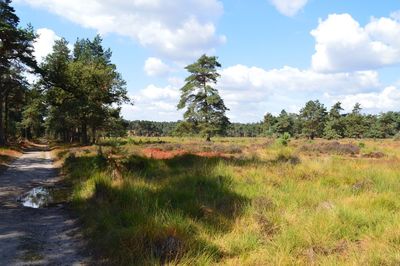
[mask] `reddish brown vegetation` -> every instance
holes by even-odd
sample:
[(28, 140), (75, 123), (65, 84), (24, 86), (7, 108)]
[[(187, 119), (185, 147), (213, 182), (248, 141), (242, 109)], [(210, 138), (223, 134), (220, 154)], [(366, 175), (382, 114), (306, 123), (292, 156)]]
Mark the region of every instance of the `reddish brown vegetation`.
[(178, 150), (164, 151), (160, 149), (156, 148), (145, 148), (147, 149), (143, 149), (142, 151), (146, 157), (157, 159), (170, 159), (177, 156), (186, 154), (187, 152), (183, 150)]
[(210, 151), (211, 152), (190, 152), (185, 150), (179, 149), (181, 150), (162, 150), (158, 148), (147, 148), (142, 150), (143, 154), (147, 157), (149, 158), (160, 159), (170, 159), (179, 156), (187, 154), (193, 154), (198, 156), (211, 158), (216, 157), (228, 157), (228, 155), (223, 153)]

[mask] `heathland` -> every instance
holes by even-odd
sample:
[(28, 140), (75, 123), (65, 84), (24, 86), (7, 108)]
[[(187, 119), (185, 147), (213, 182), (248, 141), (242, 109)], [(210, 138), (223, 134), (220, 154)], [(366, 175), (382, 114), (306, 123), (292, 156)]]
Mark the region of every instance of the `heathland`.
[(296, 140), (260, 138), (216, 138), (212, 144), (196, 138), (137, 138), (105, 139), (97, 146), (75, 147), (58, 146), (52, 151), (64, 164), (63, 171), (73, 191), (71, 197), (73, 208), (82, 220), (84, 231), (98, 259), (117, 265), (175, 264), (188, 265), (306, 265), (314, 264), (335, 265), (395, 265), (400, 263), (400, 201), (398, 197), (400, 164), (400, 142), (393, 140), (361, 140), (347, 139), (338, 141), (314, 140)]

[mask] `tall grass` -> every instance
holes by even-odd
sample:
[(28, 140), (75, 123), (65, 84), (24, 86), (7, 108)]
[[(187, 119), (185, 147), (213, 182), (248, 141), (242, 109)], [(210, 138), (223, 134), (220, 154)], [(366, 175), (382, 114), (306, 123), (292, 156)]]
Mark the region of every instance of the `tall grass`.
[[(109, 264), (122, 265), (150, 265), (169, 264), (192, 265), (308, 265), (312, 264), (335, 265), (341, 264), (350, 265), (400, 265), (400, 200), (398, 196), (400, 189), (400, 143), (389, 141), (377, 142), (365, 140), (359, 156), (343, 154), (323, 154), (308, 146), (307, 152), (302, 150), (303, 141), (292, 141), (288, 146), (276, 145), (262, 145), (266, 140), (256, 140), (261, 145), (244, 150), (251, 145), (247, 140), (232, 139), (220, 144), (242, 146), (244, 151), (229, 158), (210, 158), (187, 154), (170, 159), (158, 160), (133, 152), (128, 141), (124, 146), (126, 154), (119, 160), (123, 170), (122, 178), (111, 178), (110, 168), (98, 157), (84, 154), (70, 157), (65, 161), (65, 170), (74, 186), (74, 205), (84, 224), (85, 231), (97, 255)], [(372, 150), (384, 152), (387, 156), (378, 159), (365, 158), (361, 155)], [(165, 144), (177, 143), (172, 140)], [(320, 145), (316, 142), (307, 145)]]

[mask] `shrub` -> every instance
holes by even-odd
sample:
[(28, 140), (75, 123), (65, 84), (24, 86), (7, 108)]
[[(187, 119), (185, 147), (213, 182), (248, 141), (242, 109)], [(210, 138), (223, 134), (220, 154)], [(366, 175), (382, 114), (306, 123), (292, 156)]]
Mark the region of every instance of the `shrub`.
[(400, 141), (400, 132), (397, 133), (393, 136), (393, 140), (398, 141)]
[(289, 144), (291, 136), (290, 135), (288, 132), (285, 132), (285, 133), (281, 135), (281, 136), (277, 141), (280, 145), (285, 146), (287, 146)]
[(93, 168), (97, 170), (104, 170), (107, 166), (107, 159), (104, 155), (99, 153), (99, 154), (94, 157), (93, 160)]

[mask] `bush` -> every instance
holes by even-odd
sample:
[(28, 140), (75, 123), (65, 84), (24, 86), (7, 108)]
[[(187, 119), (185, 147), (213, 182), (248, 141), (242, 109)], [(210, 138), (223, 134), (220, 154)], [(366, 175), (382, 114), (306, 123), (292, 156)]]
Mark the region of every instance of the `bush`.
[(400, 132), (397, 133), (393, 136), (393, 140), (398, 141), (400, 141)]
[(285, 132), (277, 141), (280, 145), (285, 146), (287, 146), (289, 144), (291, 136), (290, 135), (288, 132)]
[(101, 153), (100, 153), (94, 157), (93, 160), (93, 168), (97, 170), (104, 170), (107, 166), (107, 158)]

